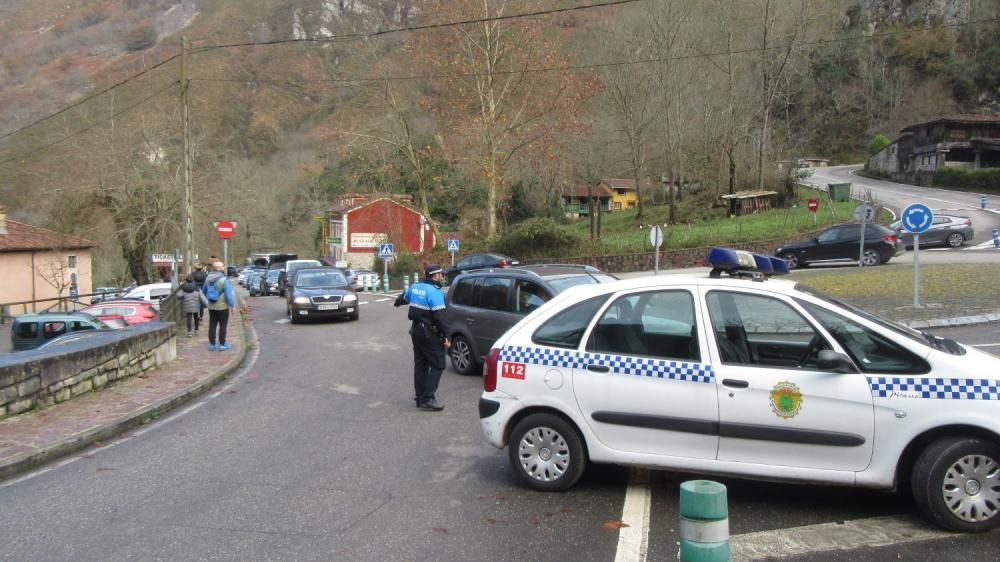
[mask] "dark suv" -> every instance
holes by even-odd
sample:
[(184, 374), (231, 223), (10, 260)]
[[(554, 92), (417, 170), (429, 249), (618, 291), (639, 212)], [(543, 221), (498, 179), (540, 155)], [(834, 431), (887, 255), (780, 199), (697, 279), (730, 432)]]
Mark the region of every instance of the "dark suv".
[(446, 314), (452, 345), (449, 353), (454, 371), (466, 375), (480, 372), (482, 359), (496, 340), (525, 316), (542, 305), (556, 294), (574, 285), (612, 282), (617, 278), (594, 267), (578, 265), (544, 264), (473, 271), (459, 275), (448, 290)]
[(815, 263), (846, 261), (856, 261), (860, 260), (864, 266), (872, 266), (886, 263), (893, 257), (903, 252), (905, 248), (894, 230), (878, 224), (866, 224), (864, 248), (862, 253), (860, 237), (861, 223), (852, 223), (833, 226), (821, 232), (811, 240), (788, 244), (777, 249), (775, 255), (784, 259), (791, 269)]

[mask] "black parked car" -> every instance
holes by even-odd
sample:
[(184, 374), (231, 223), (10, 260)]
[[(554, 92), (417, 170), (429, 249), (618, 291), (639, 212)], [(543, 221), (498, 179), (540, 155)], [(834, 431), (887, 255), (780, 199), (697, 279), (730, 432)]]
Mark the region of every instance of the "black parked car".
[(286, 286), (287, 312), (292, 324), (305, 319), (320, 318), (347, 318), (351, 320), (359, 320), (359, 308), (357, 296), (342, 269), (330, 267), (309, 267), (296, 270)]
[(882, 225), (866, 223), (864, 249), (862, 253), (860, 235), (861, 224), (854, 223), (833, 226), (819, 233), (814, 239), (785, 245), (776, 250), (775, 255), (784, 259), (792, 269), (815, 263), (827, 263), (847, 261), (858, 261), (860, 254), (862, 265), (872, 266), (886, 263), (893, 257), (902, 253), (905, 248), (894, 230)]
[(483, 358), (498, 338), (525, 316), (541, 306), (556, 294), (575, 285), (611, 282), (617, 278), (596, 268), (579, 265), (554, 264), (550, 265), (533, 265), (469, 272), (459, 276), (449, 290), (446, 299), (446, 317), (450, 331), (451, 346), (449, 353), (454, 371), (466, 375), (480, 372)]
[(444, 272), (449, 285), (453, 282), (458, 275), (464, 272), (469, 271), (488, 268), (501, 268), (518, 265), (520, 263), (511, 257), (495, 253), (477, 253), (467, 255), (460, 259), (454, 266), (446, 268)]

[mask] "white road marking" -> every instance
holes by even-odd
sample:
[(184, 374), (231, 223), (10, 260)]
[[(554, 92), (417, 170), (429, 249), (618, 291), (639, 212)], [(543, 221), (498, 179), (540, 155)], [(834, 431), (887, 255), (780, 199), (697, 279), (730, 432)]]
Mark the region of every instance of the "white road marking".
[(912, 516), (885, 516), (872, 518), (783, 529), (732, 536), (730, 542), (732, 561), (799, 556), (815, 553), (892, 545), (956, 536), (948, 532), (932, 527), (927, 523)]
[(964, 250), (978, 250), (991, 249), (989, 250), (995, 249), (995, 243), (991, 240), (986, 241), (974, 246), (970, 246), (962, 248)]
[(651, 496), (649, 484), (649, 470), (645, 469), (634, 468), (629, 471), (629, 482), (627, 486), (621, 521), (627, 525), (620, 528), (615, 562), (645, 562), (647, 554), (650, 513)]
[(286, 324), (290, 322), (291, 321), (287, 318), (284, 318), (274, 321), (274, 323), (279, 324)]
[(376, 299), (376, 302), (384, 302), (389, 301), (394, 299), (388, 298), (383, 298), (381, 299)]

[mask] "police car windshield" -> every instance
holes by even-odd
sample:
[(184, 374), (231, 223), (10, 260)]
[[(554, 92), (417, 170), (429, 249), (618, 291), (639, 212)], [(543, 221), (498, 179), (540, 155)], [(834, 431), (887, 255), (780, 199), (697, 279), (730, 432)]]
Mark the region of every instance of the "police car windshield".
[(584, 274), (558, 278), (552, 278), (548, 280), (549, 284), (558, 292), (562, 292), (571, 287), (581, 285), (604, 283), (608, 283), (617, 280), (613, 277), (606, 274)]
[(829, 295), (824, 292), (800, 283), (797, 283), (793, 289), (814, 297), (841, 308), (846, 309), (859, 316), (901, 335), (923, 344), (928, 344), (928, 339), (925, 334), (903, 325), (888, 321), (846, 302)]

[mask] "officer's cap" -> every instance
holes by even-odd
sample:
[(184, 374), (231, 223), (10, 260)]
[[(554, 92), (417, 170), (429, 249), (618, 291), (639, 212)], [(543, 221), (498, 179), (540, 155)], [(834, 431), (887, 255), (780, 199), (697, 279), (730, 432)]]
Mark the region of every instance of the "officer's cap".
[(433, 264), (426, 264), (424, 267), (425, 275), (429, 277), (442, 272), (442, 268), (439, 265), (431, 263)]

